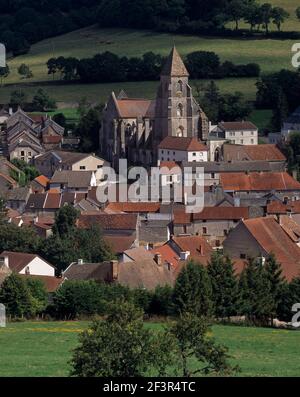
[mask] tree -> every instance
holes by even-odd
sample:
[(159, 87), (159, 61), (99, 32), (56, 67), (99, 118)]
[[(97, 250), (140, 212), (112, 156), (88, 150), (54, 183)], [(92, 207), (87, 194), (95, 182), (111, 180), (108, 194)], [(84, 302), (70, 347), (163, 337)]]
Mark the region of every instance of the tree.
[(34, 229), (24, 226), (22, 228), (10, 223), (6, 223), (0, 226), (0, 252), (4, 251), (4, 250), (17, 252), (34, 253), (38, 252), (40, 244), (40, 240)]
[(101, 124), (100, 116), (103, 109), (103, 105), (98, 105), (100, 106), (90, 109), (85, 115), (85, 111), (81, 110), (81, 113), (84, 114), (80, 119), (80, 120), (75, 131), (75, 134), (81, 137), (81, 142), (80, 147), (82, 151), (87, 152), (97, 151), (99, 147), (99, 132)]
[(172, 347), (171, 339), (163, 332), (156, 332), (144, 327), (143, 320), (143, 312), (130, 303), (120, 302), (111, 306), (110, 312), (106, 319), (94, 321), (90, 329), (81, 334), (79, 340), (80, 344), (74, 351), (71, 364), (73, 368), (71, 375), (82, 377), (136, 377), (145, 376), (151, 369), (161, 376), (165, 374), (167, 365), (172, 361), (171, 357)]
[(297, 7), (296, 11), (295, 12), (298, 19), (300, 20), (300, 7)]
[(203, 99), (201, 102), (203, 106), (204, 110), (208, 117), (213, 122), (218, 122), (219, 118), (219, 106), (220, 92), (217, 86), (214, 81), (210, 81), (210, 82), (206, 87), (204, 91), (204, 94)]
[(219, 69), (220, 65), (220, 60), (218, 55), (213, 52), (200, 51), (196, 51), (187, 55), (186, 60), (187, 67), (189, 71), (192, 78), (197, 79), (214, 77), (217, 73)]
[(101, 291), (98, 285), (95, 281), (83, 281), (66, 281), (55, 293), (53, 297), (53, 314), (60, 319), (75, 319), (82, 315), (89, 316), (97, 314), (104, 314), (104, 303), (102, 297)]
[(10, 103), (11, 105), (23, 107), (27, 100), (27, 95), (24, 91), (20, 90), (16, 90), (11, 92), (10, 101)]
[(58, 113), (54, 115), (52, 119), (54, 120), (52, 121), (54, 121), (61, 126), (65, 128), (67, 123), (67, 120), (64, 114), (62, 113)]
[(189, 377), (201, 374), (228, 374), (238, 369), (236, 367), (232, 368), (228, 362), (227, 348), (216, 344), (214, 340), (209, 334), (210, 329), (206, 320), (191, 313), (184, 313), (179, 318), (173, 326), (172, 326), (170, 331), (176, 341), (176, 346), (178, 353), (176, 356), (179, 367), (181, 371), (181, 376), (185, 377)]
[(226, 14), (228, 15), (229, 19), (234, 21), (236, 25), (235, 28), (237, 31), (239, 27), (239, 22), (245, 15), (246, 10), (246, 6), (244, 0), (233, 0), (228, 3), (228, 5), (226, 9)]
[(77, 112), (80, 117), (80, 119), (84, 118), (87, 114), (89, 110), (91, 105), (90, 104), (87, 99), (87, 97), (81, 97), (78, 103)]
[(219, 98), (219, 120), (227, 121), (231, 121), (242, 120), (248, 117), (252, 110), (251, 105), (244, 101), (244, 97), (242, 93), (236, 92), (232, 94), (226, 94)]
[(152, 314), (163, 316), (168, 316), (174, 314), (175, 310), (173, 302), (173, 288), (168, 285), (164, 286), (157, 286), (154, 292), (151, 300), (149, 309), (149, 313)]
[(18, 71), (18, 72), (21, 76), (23, 78), (27, 79), (33, 77), (33, 74), (28, 65), (27, 65), (23, 63), (19, 66)]
[(32, 104), (35, 110), (44, 111), (54, 109), (56, 108), (56, 103), (54, 99), (50, 98), (50, 97), (43, 89), (39, 88), (33, 98)]
[(294, 313), (292, 311), (292, 306), (296, 303), (300, 303), (300, 277), (296, 277), (289, 283), (283, 283), (280, 290), (280, 295), (279, 293), (280, 298), (277, 311), (278, 313), (278, 318), (283, 321), (291, 322), (292, 317)]
[(289, 18), (289, 14), (286, 10), (281, 7), (273, 7), (271, 12), (273, 20), (272, 22), (275, 24), (279, 32), (281, 29), (281, 24), (284, 23), (287, 18)]
[(259, 27), (262, 23), (262, 16), (260, 10), (260, 5), (255, 2), (250, 2), (246, 8), (245, 13), (245, 20), (250, 26), (251, 33), (254, 29), (256, 25), (257, 26)]
[(55, 223), (53, 227), (53, 232), (61, 237), (66, 238), (70, 235), (75, 233), (76, 229), (76, 222), (80, 214), (80, 211), (74, 208), (72, 205), (69, 204), (64, 206), (57, 211), (55, 215)]
[(227, 257), (222, 256), (219, 252), (214, 252), (208, 265), (207, 270), (210, 277), (212, 288), (212, 297), (214, 305), (214, 310), (216, 317), (220, 318), (229, 317), (236, 314), (236, 305), (238, 292), (237, 287), (237, 281), (234, 273), (234, 269), (232, 261)]
[(268, 3), (264, 3), (261, 7), (260, 9), (262, 21), (263, 26), (265, 29), (266, 34), (270, 33), (269, 32), (269, 26), (272, 16), (272, 9), (273, 11), (272, 5)]
[(29, 181), (30, 182), (38, 176), (40, 175), (39, 171), (37, 170), (35, 166), (32, 165), (27, 163), (23, 160), (21, 160), (16, 158), (11, 161), (24, 175), (25, 179), (25, 183), (26, 185)]
[(288, 106), (287, 98), (285, 94), (281, 88), (279, 88), (277, 94), (276, 102), (272, 111), (271, 127), (273, 131), (280, 131), (284, 121), (285, 121), (289, 113)]
[(28, 277), (25, 281), (26, 284), (29, 290), (31, 297), (31, 313), (32, 315), (36, 315), (40, 314), (46, 309), (48, 302), (48, 295), (46, 290), (45, 285), (41, 280)]
[(174, 302), (179, 313), (190, 312), (198, 315), (209, 316), (212, 312), (212, 289), (210, 279), (204, 266), (193, 261), (189, 261), (187, 265), (181, 271), (176, 281), (174, 289)]
[(6, 206), (6, 202), (5, 198), (4, 198), (0, 196), (0, 224), (1, 224), (6, 221), (7, 213), (8, 210)]
[(20, 318), (26, 316), (30, 316), (32, 311), (31, 308), (31, 296), (30, 291), (25, 282), (18, 274), (13, 273), (5, 279), (1, 287), (0, 292), (0, 302), (5, 305), (7, 314), (15, 318)]
[(270, 325), (270, 319), (274, 317), (275, 306), (271, 289), (271, 284), (263, 265), (260, 260), (249, 259), (247, 265), (240, 276), (239, 285), (239, 293), (240, 293), (238, 306), (240, 313), (247, 316), (248, 320), (255, 324)]
[(8, 65), (4, 66), (6, 67), (0, 67), (0, 77), (1, 87), (3, 84), (3, 79), (7, 78), (10, 73), (10, 70)]
[(280, 263), (278, 263), (274, 254), (270, 254), (266, 259), (264, 267), (265, 273), (270, 285), (270, 293), (272, 297), (273, 301), (273, 316), (276, 316), (278, 312), (278, 308), (280, 300), (280, 295), (285, 282), (284, 283), (284, 278), (282, 275), (282, 269)]

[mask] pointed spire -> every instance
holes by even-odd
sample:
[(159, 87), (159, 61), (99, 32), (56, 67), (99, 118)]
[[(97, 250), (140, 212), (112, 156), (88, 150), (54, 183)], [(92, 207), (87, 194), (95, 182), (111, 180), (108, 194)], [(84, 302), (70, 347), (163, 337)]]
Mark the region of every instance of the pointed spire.
[(190, 75), (189, 74), (183, 62), (183, 61), (174, 45), (172, 50), (162, 70), (161, 74), (162, 76), (181, 77), (187, 77)]

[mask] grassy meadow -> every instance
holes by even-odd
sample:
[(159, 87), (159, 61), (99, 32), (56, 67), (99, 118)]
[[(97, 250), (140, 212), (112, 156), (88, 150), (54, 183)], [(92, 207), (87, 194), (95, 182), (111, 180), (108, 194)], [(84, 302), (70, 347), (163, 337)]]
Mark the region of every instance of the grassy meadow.
[[(35, 322), (13, 323), (8, 324), (7, 328), (0, 328), (0, 377), (23, 376), (28, 377), (32, 376), (36, 377), (45, 376), (49, 377), (56, 376), (68, 376), (70, 369), (69, 363), (72, 349), (76, 347), (79, 333), (88, 327), (88, 322), (76, 322)], [(241, 369), (239, 376), (300, 376), (300, 364), (297, 347), (300, 339), (300, 333), (296, 331), (280, 330), (261, 328), (215, 325), (213, 329), (213, 335), (219, 343), (225, 344), (229, 349), (232, 364), (238, 364)], [(158, 329), (162, 327), (162, 323), (147, 323), (146, 327)]]

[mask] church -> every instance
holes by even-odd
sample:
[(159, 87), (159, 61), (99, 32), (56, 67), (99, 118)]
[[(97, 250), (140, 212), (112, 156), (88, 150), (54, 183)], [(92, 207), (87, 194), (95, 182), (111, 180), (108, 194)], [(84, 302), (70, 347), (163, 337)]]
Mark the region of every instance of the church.
[(117, 168), (119, 158), (126, 158), (130, 164), (149, 166), (157, 164), (157, 158), (158, 146), (166, 136), (177, 137), (184, 137), (195, 138), (200, 141), (206, 142), (209, 134), (209, 120), (193, 96), (192, 89), (189, 83), (189, 74), (179, 54), (174, 46), (161, 72), (160, 81), (155, 100), (129, 98), (123, 90), (117, 97), (113, 91), (104, 110), (102, 125), (100, 132), (100, 149), (102, 154), (113, 166)]

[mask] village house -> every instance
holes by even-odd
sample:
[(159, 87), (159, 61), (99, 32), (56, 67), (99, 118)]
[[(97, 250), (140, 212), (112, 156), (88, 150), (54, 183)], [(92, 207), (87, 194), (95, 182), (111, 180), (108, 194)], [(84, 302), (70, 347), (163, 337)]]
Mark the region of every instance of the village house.
[(161, 263), (160, 261), (156, 262), (155, 259), (150, 258), (148, 259), (142, 259), (138, 261), (131, 261), (120, 263), (117, 261), (109, 261), (101, 263), (85, 263), (80, 259), (77, 263), (72, 263), (63, 273), (63, 277), (67, 280), (93, 280), (97, 282), (117, 283), (132, 288), (140, 288), (149, 290), (153, 290), (158, 286), (173, 285), (175, 280), (173, 272), (171, 268)]
[[(300, 198), (300, 183), (286, 172), (268, 172), (270, 173), (262, 172), (258, 173), (254, 172), (248, 173), (220, 173), (220, 184), (224, 191), (232, 195), (239, 200), (241, 206), (260, 205), (267, 205), (267, 202), (271, 201), (268, 195), (269, 193), (276, 192), (276, 196), (282, 200), (296, 200)], [(260, 198), (262, 202), (258, 202)]]
[(285, 167), (286, 160), (285, 156), (276, 145), (272, 144), (248, 145), (240, 145), (224, 144), (222, 150), (223, 156), (223, 160), (228, 162), (243, 161), (266, 161), (272, 163), (273, 168), (275, 163), (279, 163), (279, 168), (281, 164)]
[(288, 138), (291, 133), (296, 132), (300, 132), (300, 105), (283, 123), (283, 125), (281, 131), (281, 137), (284, 141)]
[(68, 171), (64, 170), (62, 171), (56, 171), (50, 180), (49, 185), (51, 189), (56, 189), (63, 192), (78, 192), (87, 193), (90, 188), (97, 185), (97, 181), (95, 173), (92, 171)]
[(11, 189), (5, 197), (6, 199), (6, 203), (7, 207), (16, 210), (21, 213), (25, 212), (26, 205), (32, 192), (31, 188), (29, 187), (17, 187), (12, 190)]
[(30, 186), (32, 190), (33, 193), (43, 193), (48, 189), (50, 181), (50, 179), (43, 175), (41, 175), (37, 177), (30, 183)]
[(189, 162), (198, 161), (196, 162), (208, 161), (208, 147), (202, 143), (199, 142), (196, 138), (167, 136), (162, 141), (158, 146), (158, 161), (173, 161), (178, 162), (185, 161)]
[(97, 184), (103, 179), (103, 167), (109, 166), (109, 163), (93, 154), (74, 152), (61, 151), (57, 150), (53, 150), (38, 156), (34, 159), (34, 164), (41, 174), (51, 178), (56, 171), (91, 171), (95, 173)]
[(184, 211), (174, 211), (173, 229), (174, 235), (187, 234), (204, 236), (212, 247), (221, 247), (224, 240), (232, 229), (236, 227), (240, 220), (249, 218), (249, 208), (226, 206), (220, 206), (218, 207), (205, 207), (201, 212), (189, 214)]
[(229, 256), (233, 259), (242, 260), (249, 258), (258, 258), (264, 262), (267, 256), (273, 253), (282, 267), (284, 277), (289, 281), (294, 277), (300, 276), (300, 249), (294, 241), (289, 236), (276, 220), (272, 217), (264, 217), (244, 220), (239, 223), (236, 228), (231, 231), (226, 239), (223, 243), (224, 254)]
[(64, 128), (58, 125), (52, 118), (40, 116), (36, 117), (27, 115), (20, 107), (19, 109), (9, 117), (6, 122), (6, 128), (2, 135), (2, 139), (3, 153), (11, 159), (15, 158), (20, 159), (31, 164), (35, 157), (43, 153), (48, 150), (55, 148), (60, 148), (64, 132)]
[(35, 254), (30, 254), (21, 252), (17, 252), (3, 251), (0, 255), (0, 262), (3, 264), (13, 272), (20, 274), (28, 275), (45, 276), (55, 276), (55, 267), (50, 264), (39, 256)]
[(138, 214), (129, 214), (125, 213), (121, 214), (107, 214), (99, 211), (97, 212), (93, 212), (81, 213), (77, 222), (77, 226), (80, 228), (89, 228), (94, 225), (98, 225), (101, 229), (104, 237), (109, 239), (105, 241), (111, 242), (117, 244), (120, 237), (124, 244), (124, 237), (127, 245), (131, 241), (130, 245), (139, 246), (139, 228), (140, 222)]

